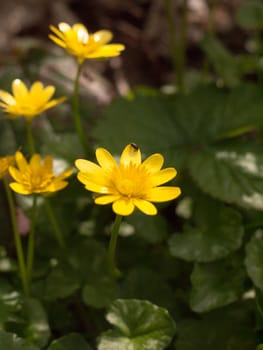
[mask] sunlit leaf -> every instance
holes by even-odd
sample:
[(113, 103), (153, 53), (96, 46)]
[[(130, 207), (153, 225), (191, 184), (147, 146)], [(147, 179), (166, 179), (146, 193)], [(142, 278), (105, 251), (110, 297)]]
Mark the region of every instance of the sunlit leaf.
[(147, 301), (132, 299), (117, 299), (112, 305), (107, 315), (107, 320), (116, 327), (114, 330), (110, 330), (102, 334), (99, 340), (98, 346), (98, 350), (150, 350), (162, 350), (170, 343), (175, 332), (175, 326), (174, 322), (168, 313), (166, 309), (161, 308)]
[(4, 350), (40, 350), (40, 348), (30, 344), (24, 340), (18, 337), (14, 334), (6, 332), (0, 330), (0, 348)]
[(245, 263), (249, 277), (250, 277), (255, 285), (262, 291), (263, 289), (263, 253), (262, 255), (263, 247), (263, 231), (261, 230), (257, 230), (246, 247), (246, 258)]

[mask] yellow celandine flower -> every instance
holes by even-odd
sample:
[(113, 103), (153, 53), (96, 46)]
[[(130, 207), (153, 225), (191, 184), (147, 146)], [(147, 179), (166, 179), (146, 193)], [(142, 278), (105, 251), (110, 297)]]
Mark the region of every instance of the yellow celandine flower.
[(95, 198), (95, 203), (102, 205), (112, 203), (113, 211), (117, 214), (124, 216), (130, 215), (137, 208), (147, 215), (153, 215), (157, 214), (157, 208), (150, 202), (164, 202), (174, 199), (180, 195), (181, 191), (179, 187), (167, 186), (159, 186), (176, 177), (176, 170), (173, 168), (166, 168), (161, 170), (164, 160), (163, 156), (157, 153), (152, 155), (142, 162), (140, 149), (135, 144), (129, 144), (124, 149), (121, 155), (119, 165), (107, 150), (99, 147), (96, 151), (96, 157), (99, 165), (90, 161), (82, 159), (76, 160), (75, 165), (80, 171), (77, 176), (80, 182), (84, 184), (86, 189), (99, 194)]
[(62, 189), (68, 185), (68, 182), (63, 181), (72, 174), (73, 170), (69, 169), (63, 172), (59, 176), (55, 175), (53, 168), (53, 159), (50, 155), (41, 160), (40, 154), (34, 154), (28, 163), (25, 158), (21, 152), (16, 152), (15, 157), (17, 168), (13, 166), (9, 166), (9, 172), (12, 177), (16, 182), (11, 182), (9, 185), (14, 192), (25, 195), (54, 192), (58, 191)]
[(1, 157), (0, 160), (0, 179), (2, 179), (6, 174), (7, 176), (9, 166), (13, 164), (15, 160), (14, 157), (15, 156), (8, 155), (10, 156)]
[(110, 57), (119, 56), (121, 51), (125, 49), (124, 45), (120, 44), (107, 44), (112, 40), (113, 36), (112, 32), (105, 30), (101, 30), (96, 32), (92, 34), (88, 32), (87, 28), (82, 24), (78, 23), (71, 26), (66, 23), (62, 22), (58, 24), (58, 28), (52, 25), (50, 27), (51, 31), (56, 35), (49, 34), (49, 38), (53, 41), (58, 45), (62, 47), (70, 54), (78, 58), (79, 65), (86, 59), (90, 59), (105, 58)]
[(63, 97), (56, 99), (51, 99), (55, 92), (55, 87), (51, 85), (44, 87), (41, 81), (37, 81), (33, 83), (29, 90), (24, 83), (19, 79), (15, 79), (12, 83), (12, 91), (13, 95), (3, 90), (0, 90), (0, 105), (6, 113), (8, 113), (11, 118), (25, 117), (26, 119), (31, 120), (36, 116), (48, 109), (64, 101), (67, 97)]

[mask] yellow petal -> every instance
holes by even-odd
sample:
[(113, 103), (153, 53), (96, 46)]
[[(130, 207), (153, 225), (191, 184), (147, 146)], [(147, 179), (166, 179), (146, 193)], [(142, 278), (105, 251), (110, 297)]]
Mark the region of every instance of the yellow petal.
[(54, 180), (49, 186), (48, 185), (44, 191), (45, 192), (55, 192), (60, 190), (64, 188), (68, 185), (68, 182), (64, 181), (60, 181)]
[(133, 212), (135, 208), (135, 207), (132, 201), (130, 200), (120, 199), (116, 201), (115, 201), (112, 206), (114, 212), (119, 215), (126, 216), (131, 215)]
[(73, 169), (68, 169), (66, 170), (61, 174), (56, 177), (56, 180), (62, 180), (67, 178), (72, 175), (73, 171)]
[(106, 44), (112, 40), (113, 36), (112, 32), (107, 30), (101, 30), (94, 33), (93, 32), (92, 38), (93, 40), (101, 45), (102, 45)]
[(0, 99), (8, 105), (14, 105), (16, 102), (13, 96), (10, 94), (2, 90), (0, 90)]
[(110, 45), (105, 45), (95, 49), (95, 50), (90, 52), (89, 50), (86, 52), (85, 57), (87, 58), (91, 58), (95, 59), (96, 58), (100, 58), (115, 57), (120, 55), (120, 52), (124, 50), (125, 48), (125, 46), (121, 44), (108, 44)]
[(146, 159), (143, 161), (142, 165), (147, 169), (148, 173), (152, 174), (157, 172), (162, 168), (164, 161), (164, 159), (162, 155), (157, 153), (150, 156)]
[(150, 176), (150, 181), (153, 187), (161, 185), (169, 181), (175, 177), (177, 173), (175, 169), (173, 168), (166, 168)]
[(75, 162), (75, 166), (77, 167), (79, 171), (86, 173), (101, 173), (102, 170), (100, 166), (99, 167), (96, 163), (83, 159), (77, 159)]
[(141, 152), (139, 148), (134, 144), (128, 144), (124, 149), (121, 155), (120, 161), (120, 165), (126, 167), (130, 165), (130, 163), (133, 163), (135, 165), (140, 165), (141, 163)]
[(78, 180), (84, 184), (86, 189), (92, 192), (100, 193), (105, 194), (113, 192), (106, 186), (97, 182), (93, 181), (89, 178), (87, 177), (85, 173), (78, 173), (77, 176)]
[(30, 166), (33, 171), (38, 171), (41, 167), (41, 158), (39, 154), (35, 154), (31, 157), (30, 162)]
[(13, 182), (9, 184), (10, 188), (15, 192), (21, 194), (27, 195), (33, 193), (31, 192), (27, 189), (23, 188), (25, 187), (19, 183)]
[(117, 166), (116, 160), (114, 158), (106, 149), (102, 148), (98, 148), (96, 151), (96, 157), (99, 164), (104, 170), (108, 170), (113, 168), (113, 167)]
[(16, 162), (18, 167), (21, 172), (24, 172), (28, 166), (28, 164), (25, 158), (22, 153), (18, 151), (19, 152), (16, 152), (15, 156)]
[(105, 205), (111, 203), (115, 201), (120, 197), (116, 195), (102, 195), (97, 197), (96, 197), (94, 201), (96, 202), (94, 203), (101, 205)]
[(66, 48), (66, 45), (64, 41), (51, 34), (49, 34), (48, 37), (58, 45), (64, 48)]
[(60, 22), (58, 25), (59, 30), (62, 32), (67, 32), (71, 30), (72, 30), (70, 25), (64, 22)]
[(28, 90), (25, 84), (19, 79), (15, 79), (12, 83), (12, 91), (15, 98), (26, 98), (28, 95)]
[(159, 187), (153, 188), (147, 191), (147, 194), (145, 199), (152, 202), (163, 202), (172, 200), (178, 197), (181, 193), (181, 189), (179, 187), (165, 186), (161, 187)]
[(63, 40), (64, 38), (64, 34), (54, 26), (52, 25), (49, 26), (49, 27), (52, 32), (56, 34), (59, 38)]
[(64, 97), (62, 97), (60, 98), (51, 100), (51, 101), (46, 103), (43, 107), (43, 110), (46, 110), (53, 107), (54, 106), (65, 101), (68, 98)]
[(14, 180), (18, 182), (22, 182), (23, 180), (23, 176), (19, 170), (12, 166), (11, 165), (8, 169), (11, 176)]
[(157, 214), (157, 210), (155, 206), (151, 203), (148, 201), (140, 199), (134, 199), (134, 202), (135, 206), (145, 214), (148, 215), (155, 215)]

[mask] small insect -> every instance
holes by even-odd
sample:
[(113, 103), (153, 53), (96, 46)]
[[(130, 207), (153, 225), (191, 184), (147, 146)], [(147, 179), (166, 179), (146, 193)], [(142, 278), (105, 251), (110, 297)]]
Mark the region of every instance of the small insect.
[(135, 143), (131, 143), (130, 145), (137, 151), (139, 148)]

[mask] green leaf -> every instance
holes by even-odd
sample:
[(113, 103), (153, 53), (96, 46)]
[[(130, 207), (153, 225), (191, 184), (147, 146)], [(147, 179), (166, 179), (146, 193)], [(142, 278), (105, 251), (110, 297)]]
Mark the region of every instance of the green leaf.
[(76, 333), (72, 333), (53, 341), (47, 350), (91, 350), (91, 348), (86, 341), (84, 337)]
[(0, 349), (7, 350), (39, 350), (39, 348), (33, 345), (28, 344), (27, 342), (20, 338), (19, 338), (14, 334), (6, 332), (0, 330)]
[(236, 20), (238, 24), (242, 27), (246, 29), (259, 29), (259, 30), (263, 28), (263, 6), (262, 1), (258, 0), (254, 1), (244, 2), (239, 8), (236, 14)]
[(85, 285), (82, 291), (82, 296), (83, 300), (86, 305), (91, 306), (95, 308), (101, 308), (108, 307), (111, 302), (115, 299), (116, 299), (118, 295), (118, 291), (116, 282), (111, 278), (107, 276), (105, 276), (100, 279), (89, 283)]
[(167, 282), (163, 279), (163, 270), (161, 274), (144, 267), (138, 267), (133, 269), (128, 273), (123, 282), (122, 287), (122, 294), (124, 298), (135, 298), (143, 300), (143, 299), (148, 300), (161, 306), (170, 309), (174, 306), (174, 292)]
[(252, 280), (255, 285), (262, 291), (263, 289), (263, 253), (262, 255), (263, 247), (263, 231), (261, 230), (257, 230), (246, 247), (246, 254), (245, 265), (249, 276)]
[(46, 345), (49, 339), (50, 335), (50, 331), (46, 313), (43, 307), (38, 300), (30, 298), (29, 300), (28, 298), (24, 300), (22, 307), (22, 315), (24, 316), (26, 323), (23, 333), (24, 337), (29, 341), (41, 347), (41, 348)]
[(135, 228), (135, 234), (145, 239), (147, 242), (152, 243), (158, 243), (164, 240), (167, 231), (166, 222), (160, 215), (156, 216), (147, 216), (139, 212), (135, 212), (135, 213), (127, 218), (126, 221), (130, 224)]
[(114, 330), (110, 330), (102, 334), (101, 338), (99, 339), (98, 350), (149, 350), (160, 350), (165, 348), (170, 343), (175, 332), (175, 326), (174, 322), (171, 318), (166, 309), (161, 308), (147, 301), (132, 299), (117, 299), (112, 305), (106, 317), (109, 322), (117, 328)]
[(193, 178), (204, 192), (209, 194), (216, 198), (226, 202), (244, 206), (244, 207), (262, 210), (263, 208), (263, 155), (261, 146), (254, 146), (250, 144), (239, 145), (224, 147), (211, 147), (203, 149), (202, 152), (196, 154), (190, 157), (189, 166), (190, 172)]
[(191, 277), (192, 287), (190, 298), (190, 305), (192, 309), (197, 312), (206, 312), (226, 305), (238, 300), (241, 296), (244, 290), (243, 286), (246, 275), (240, 258), (236, 257), (234, 258), (223, 260), (207, 264), (195, 264)]
[(186, 319), (178, 322), (177, 337), (175, 346), (176, 350), (220, 350), (224, 349), (235, 350), (254, 350), (259, 341), (254, 331), (255, 326), (254, 321), (254, 310), (251, 312), (243, 302), (242, 304), (236, 304), (216, 310), (207, 314), (199, 319)]
[(183, 233), (176, 233), (170, 237), (169, 244), (170, 253), (174, 256), (188, 261), (205, 262), (209, 262), (224, 258), (238, 249), (241, 245), (244, 231), (243, 229), (241, 216), (237, 211), (232, 208), (225, 206), (219, 202), (206, 199), (202, 201), (200, 195), (200, 200), (197, 204), (198, 208), (196, 216), (196, 223), (194, 226), (187, 225), (184, 229)]
[(21, 297), (18, 291), (14, 290), (12, 286), (5, 280), (2, 277), (0, 280), (0, 328), (4, 328), (5, 323), (15, 319), (15, 313), (19, 310), (20, 306), (20, 299)]
[(105, 109), (105, 118), (101, 120), (93, 130), (93, 135), (99, 145), (105, 147), (114, 154), (119, 155), (125, 146), (131, 142), (135, 142), (141, 149), (145, 156), (158, 152), (163, 154), (167, 164), (173, 165), (177, 168), (191, 164), (192, 158), (203, 150), (204, 146), (210, 145), (216, 141), (226, 138), (240, 135), (262, 124), (263, 106), (262, 91), (258, 86), (245, 85), (227, 92), (214, 87), (202, 87), (185, 96), (180, 95), (138, 96), (131, 100), (123, 99), (118, 99), (111, 105)]
[(80, 286), (79, 278), (76, 274), (76, 271), (69, 266), (58, 266), (53, 269), (47, 277), (45, 289), (45, 297), (50, 300), (60, 298), (65, 298), (73, 294)]
[(238, 85), (240, 83), (240, 79), (241, 73), (235, 56), (230, 53), (221, 43), (216, 37), (210, 35), (206, 35), (202, 41), (201, 46), (210, 61), (213, 65), (219, 77), (223, 79), (224, 83), (229, 87), (233, 87)]

